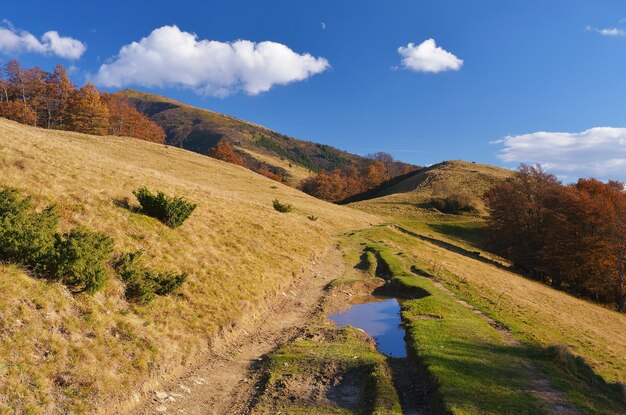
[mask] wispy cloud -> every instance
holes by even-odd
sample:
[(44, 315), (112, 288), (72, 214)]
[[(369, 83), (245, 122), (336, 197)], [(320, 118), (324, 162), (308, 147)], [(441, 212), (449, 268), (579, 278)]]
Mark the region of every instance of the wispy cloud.
[(548, 170), (557, 174), (572, 177), (594, 176), (602, 179), (615, 178), (622, 180), (626, 179), (626, 128), (599, 127), (579, 132), (540, 132), (506, 137), (492, 143), (504, 146), (498, 155), (501, 160), (512, 163), (539, 163)]
[(35, 53), (49, 55), (55, 55), (59, 57), (74, 60), (80, 58), (88, 47), (82, 42), (76, 39), (70, 37), (62, 36), (56, 31), (49, 31), (43, 34), (39, 39), (27, 31), (15, 28), (9, 21), (3, 20), (0, 29), (0, 53), (5, 54)]
[(601, 28), (597, 28), (590, 26), (586, 26), (586, 30), (591, 31), (598, 33), (603, 36), (612, 37), (622, 37), (626, 36), (626, 30), (616, 27)]
[(410, 43), (405, 47), (401, 46), (397, 50), (401, 57), (401, 67), (410, 70), (420, 72), (437, 73), (450, 70), (455, 71), (460, 69), (463, 64), (463, 60), (458, 58), (453, 54), (436, 45), (435, 39), (429, 39), (419, 44)]
[(116, 88), (132, 85), (148, 87), (183, 87), (194, 91), (198, 94), (223, 97), (239, 91), (254, 95), (270, 90), (275, 85), (282, 85), (304, 80), (327, 69), (330, 65), (326, 59), (308, 54), (299, 54), (282, 44), (268, 41), (257, 43), (246, 40), (239, 40), (232, 42), (222, 42), (210, 40), (201, 40), (193, 33), (181, 31), (177, 26), (163, 26), (152, 31), (147, 37), (122, 47), (118, 55), (100, 67), (93, 79), (96, 84)]

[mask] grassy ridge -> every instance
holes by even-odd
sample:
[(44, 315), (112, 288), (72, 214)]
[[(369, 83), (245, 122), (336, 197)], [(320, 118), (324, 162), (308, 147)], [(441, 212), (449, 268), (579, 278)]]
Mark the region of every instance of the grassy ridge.
[(484, 213), (484, 204), (482, 200), (484, 193), (496, 183), (510, 176), (513, 172), (503, 168), (457, 160), (453, 160), (436, 164), (421, 170), (402, 181), (382, 190), (376, 195), (372, 195), (371, 199), (353, 203), (350, 205), (362, 210), (386, 216), (394, 219), (403, 218), (411, 218), (420, 220), (447, 217), (430, 206), (431, 198), (436, 197), (443, 197), (458, 194), (467, 195), (474, 203), (478, 211)]
[[(116, 240), (115, 252), (145, 250), (144, 259), (150, 267), (188, 273), (189, 278), (178, 294), (170, 298), (160, 298), (146, 306), (127, 304), (121, 282), (112, 277), (103, 291), (94, 296), (70, 294), (65, 287), (29, 277), (23, 270), (0, 264), (0, 409), (0, 413), (94, 412), (99, 406), (110, 410), (115, 403), (125, 404), (130, 393), (157, 376), (179, 373), (183, 367), (201, 358), (210, 346), (210, 339), (223, 329), (262, 308), (262, 302), (290, 283), (332, 244), (332, 234), (377, 220), (368, 215), (322, 202), (239, 167), (182, 150), (127, 138), (90, 136), (73, 133), (37, 129), (0, 119), (0, 185), (17, 187), (33, 197), (37, 209), (55, 202), (61, 215), (61, 231), (78, 226), (105, 233)], [(185, 197), (199, 206), (189, 220), (180, 228), (172, 229), (125, 206), (135, 204), (132, 191), (142, 186)], [(271, 201), (276, 198), (296, 207), (288, 216), (273, 210)], [(315, 223), (307, 218), (307, 214), (320, 217)]]
[(289, 182), (299, 182), (298, 177), (305, 173), (308, 176), (321, 170), (332, 170), (355, 162), (364, 161), (363, 157), (345, 152), (326, 145), (301, 140), (278, 133), (262, 126), (212, 111), (195, 107), (164, 97), (148, 93), (128, 89), (121, 92), (137, 109), (147, 115), (167, 132), (166, 143), (204, 154), (220, 140), (226, 140), (260, 162), (283, 168), (285, 160), (299, 166), (296, 170), (288, 166), (287, 172), (293, 175)]

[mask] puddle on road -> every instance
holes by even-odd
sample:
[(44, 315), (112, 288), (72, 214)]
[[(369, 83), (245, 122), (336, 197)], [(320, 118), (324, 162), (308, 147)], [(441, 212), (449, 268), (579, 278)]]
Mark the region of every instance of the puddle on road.
[(400, 306), (396, 298), (373, 296), (357, 298), (361, 301), (357, 304), (352, 304), (348, 310), (330, 315), (329, 319), (333, 321), (339, 327), (350, 326), (364, 330), (368, 335), (374, 339), (380, 352), (385, 355), (396, 358), (406, 358), (407, 354), (405, 340), (405, 330), (401, 325)]

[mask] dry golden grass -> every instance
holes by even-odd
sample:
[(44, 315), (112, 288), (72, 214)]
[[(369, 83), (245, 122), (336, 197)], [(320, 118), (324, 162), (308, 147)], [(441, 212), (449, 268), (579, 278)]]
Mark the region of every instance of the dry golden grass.
[(441, 197), (456, 193), (464, 194), (471, 197), (475, 202), (479, 211), (484, 211), (483, 196), (486, 191), (499, 181), (508, 178), (514, 172), (499, 167), (457, 160), (441, 162), (432, 166), (405, 180), (383, 191), (377, 198), (355, 203), (351, 206), (370, 212), (393, 217), (412, 217), (418, 219), (424, 218), (425, 212), (417, 207), (426, 204), (434, 197)]
[[(334, 233), (371, 223), (378, 219), (365, 213), (325, 203), (245, 169), (176, 148), (120, 137), (96, 137), (72, 133), (37, 129), (0, 119), (0, 185), (17, 187), (33, 197), (37, 207), (56, 202), (62, 217), (61, 229), (79, 225), (108, 234), (116, 240), (116, 251), (144, 249), (151, 268), (185, 271), (191, 275), (177, 296), (161, 298), (146, 306), (133, 306), (124, 301), (122, 285), (113, 277), (103, 291), (94, 296), (72, 295), (63, 286), (32, 278), (16, 267), (0, 265), (0, 413), (47, 413), (90, 412), (127, 399), (132, 390), (158, 376), (176, 371), (202, 356), (218, 331), (254, 310), (261, 301), (287, 285), (332, 243)], [(133, 200), (132, 191), (142, 186), (187, 198), (199, 206), (182, 228), (170, 229), (155, 220), (119, 207), (116, 201)], [(273, 210), (273, 198), (294, 205), (295, 211), (285, 215)], [(307, 219), (309, 214), (320, 218), (314, 222)]]
[(315, 174), (303, 167), (286, 159), (282, 159), (279, 157), (268, 154), (265, 154), (248, 148), (238, 147), (236, 148), (248, 154), (258, 161), (274, 166), (283, 168), (289, 173), (290, 177), (287, 184), (293, 187), (297, 187), (301, 182)]
[(397, 233), (395, 245), (396, 249), (411, 247), (408, 253), (415, 261), (427, 265), (446, 284), (499, 321), (511, 327), (514, 333), (524, 339), (544, 346), (557, 345), (567, 345), (577, 354), (583, 357), (606, 381), (626, 383), (626, 316), (606, 308), (578, 298), (481, 261), (459, 254), (413, 237)]

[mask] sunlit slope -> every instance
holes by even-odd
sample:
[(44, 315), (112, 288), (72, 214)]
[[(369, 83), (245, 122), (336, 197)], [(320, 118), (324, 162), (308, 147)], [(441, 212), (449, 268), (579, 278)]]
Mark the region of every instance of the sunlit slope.
[[(0, 119), (0, 185), (17, 187), (33, 197), (38, 208), (55, 202), (60, 212), (63, 230), (78, 225), (108, 234), (116, 240), (116, 252), (143, 249), (151, 268), (186, 271), (190, 276), (178, 295), (159, 298), (147, 306), (131, 306), (123, 297), (123, 285), (112, 275), (105, 289), (94, 296), (73, 295), (62, 286), (28, 276), (23, 270), (4, 264), (0, 269), (0, 413), (61, 413), (111, 409), (110, 403), (125, 402), (132, 390), (151, 379), (181, 370), (181, 366), (199, 359), (216, 333), (244, 316), (257, 313), (263, 300), (295, 280), (330, 246), (334, 233), (376, 222), (376, 218), (365, 213), (329, 204), (241, 168), (184, 150), (128, 138), (92, 136), (34, 128)], [(170, 229), (155, 220), (122, 207), (126, 202), (135, 203), (132, 191), (142, 186), (187, 198), (199, 206), (181, 228)], [(273, 198), (295, 206), (293, 213), (277, 213), (272, 207)]]
[[(279, 168), (284, 168), (290, 174), (294, 173), (284, 166), (284, 161), (296, 165), (306, 172), (307, 177), (313, 173), (308, 171), (331, 170), (348, 164), (363, 162), (364, 158), (326, 145), (302, 140), (279, 133), (263, 126), (213, 111), (196, 107), (158, 95), (128, 89), (120, 92), (141, 112), (148, 116), (165, 130), (167, 143), (204, 154), (219, 141), (224, 140), (241, 149), (252, 151), (247, 154), (257, 161)], [(293, 179), (299, 181), (297, 172)], [(282, 162), (275, 162), (278, 158)]]
[(606, 381), (626, 383), (626, 316), (617, 312), (523, 277), (508, 270), (495, 266), (487, 260), (478, 260), (470, 255), (456, 252), (449, 247), (432, 243), (398, 232), (398, 241), (406, 241), (412, 245), (411, 254), (415, 261), (434, 271), (441, 281), (494, 318), (510, 327), (519, 339), (545, 346), (563, 345), (571, 348), (574, 353), (583, 357)]
[(238, 146), (237, 149), (247, 154), (251, 157), (263, 163), (273, 166), (279, 167), (285, 170), (288, 174), (287, 184), (293, 187), (296, 187), (313, 174), (311, 171), (297, 164), (283, 158), (251, 149), (246, 149)]
[(396, 216), (405, 216), (417, 206), (427, 203), (434, 197), (443, 197), (455, 194), (463, 194), (471, 197), (477, 202), (479, 210), (483, 208), (482, 199), (485, 192), (498, 182), (505, 179), (511, 175), (512, 171), (500, 167), (468, 162), (460, 160), (456, 160), (439, 163), (424, 169), (397, 184), (383, 190), (373, 198), (365, 201), (353, 203), (354, 206), (366, 210)]

